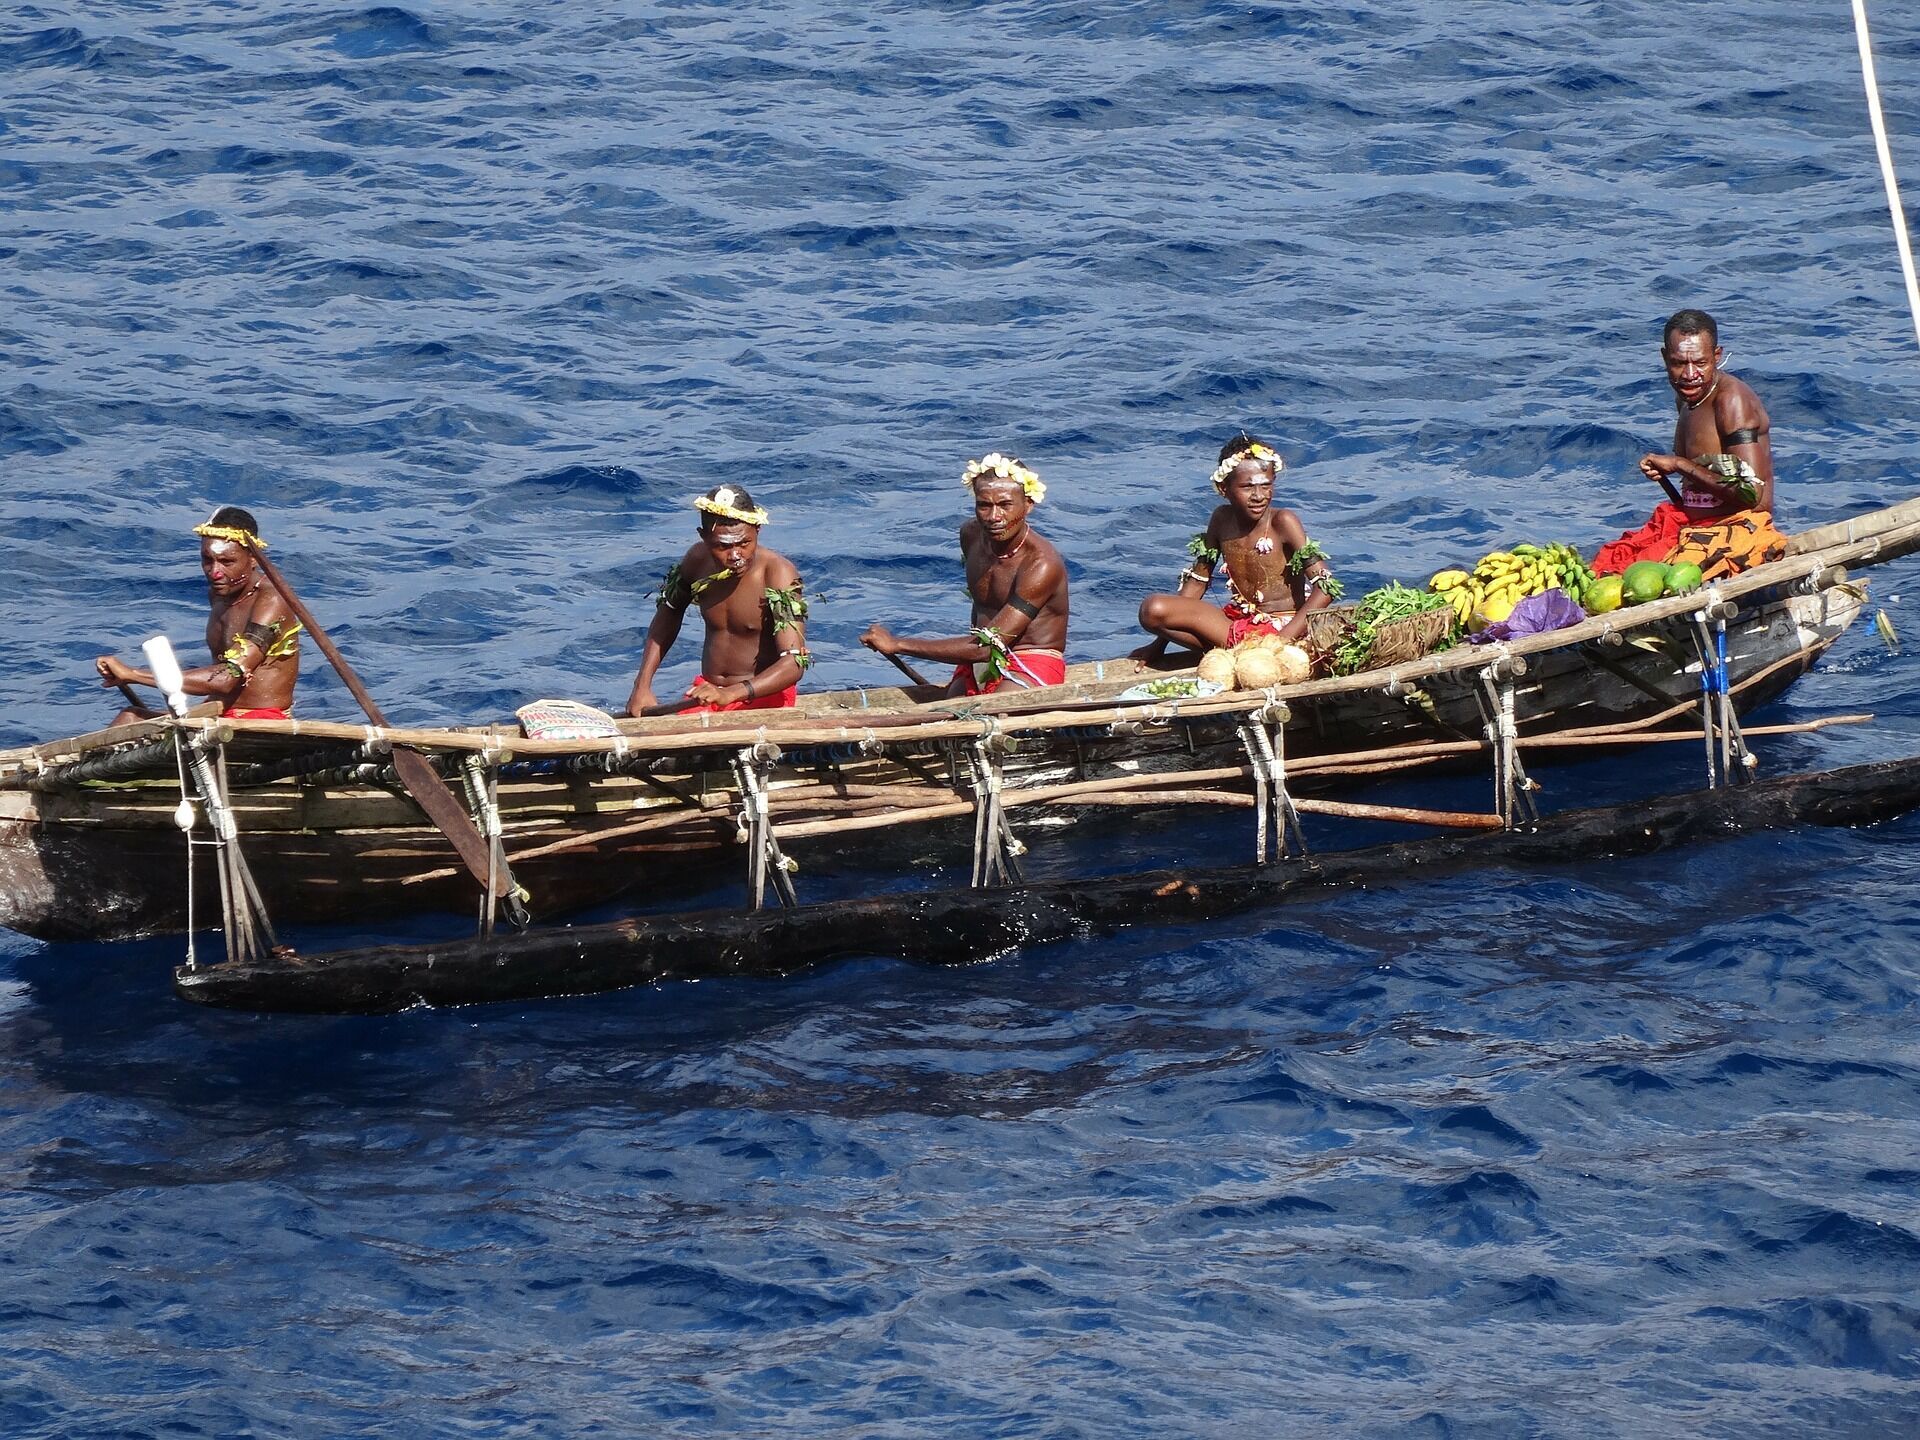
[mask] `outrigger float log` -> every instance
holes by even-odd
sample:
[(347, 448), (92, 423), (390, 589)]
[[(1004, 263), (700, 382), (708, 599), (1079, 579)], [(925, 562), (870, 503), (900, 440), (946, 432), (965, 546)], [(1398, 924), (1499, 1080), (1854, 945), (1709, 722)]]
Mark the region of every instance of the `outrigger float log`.
[[(1256, 865), (1305, 849), (1300, 817), (1324, 812), (1468, 830), (1522, 827), (1536, 817), (1531, 762), (1608, 747), (1684, 741), (1704, 756), (1710, 786), (1743, 782), (1752, 769), (1741, 717), (1785, 691), (1859, 617), (1866, 591), (1847, 572), (1920, 550), (1920, 498), (1793, 537), (1787, 557), (1710, 586), (1502, 645), (1452, 650), (1351, 676), (1203, 698), (1130, 700), (1121, 694), (1143, 679), (1182, 675), (1124, 660), (1075, 665), (1062, 687), (954, 702), (924, 688), (855, 690), (807, 696), (798, 710), (624, 721), (604, 740), (530, 740), (504, 725), (422, 729), (303, 720), (244, 721), (189, 714), (0, 754), (0, 925), (49, 939), (98, 939), (196, 929), (216, 899), (229, 960), (267, 960), (273, 926), (477, 908), (484, 937), (507, 895), (548, 916), (630, 895), (650, 907), (725, 868), (745, 876), (749, 909), (804, 899), (796, 869), (817, 844), (882, 867), (898, 867), (903, 826), (971, 831), (975, 888), (1020, 883), (1024, 818), (1074, 819), (1141, 806), (1206, 805), (1252, 809)], [(1487, 812), (1463, 813), (1364, 804), (1331, 796), (1375, 777), (1491, 763), (1495, 794)], [(479, 867), (461, 859), (406, 792), (391, 759), (396, 748), (422, 755), (463, 799), (484, 846)], [(1831, 716), (1765, 731), (1802, 730), (1871, 717)]]
[(1850, 826), (1885, 821), (1920, 807), (1920, 759), (1907, 759), (1559, 814), (1523, 828), (1450, 835), (1270, 863), (1006, 888), (909, 893), (759, 912), (710, 911), (426, 945), (365, 948), (302, 961), (278, 959), (175, 970), (176, 993), (205, 1005), (260, 1011), (351, 1014), (388, 1013), (410, 1008), (592, 994), (666, 981), (731, 976), (776, 977), (836, 958), (874, 954), (926, 963), (965, 963), (1021, 947), (1107, 933), (1137, 925), (1210, 919), (1339, 891), (1418, 883), (1472, 868), (1581, 864), (1801, 825)]

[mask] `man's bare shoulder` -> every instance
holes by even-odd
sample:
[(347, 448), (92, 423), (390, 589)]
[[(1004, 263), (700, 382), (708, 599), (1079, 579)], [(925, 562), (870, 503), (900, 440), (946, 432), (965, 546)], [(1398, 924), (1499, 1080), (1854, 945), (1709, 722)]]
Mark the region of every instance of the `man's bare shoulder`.
[(274, 624), (292, 618), (293, 612), (285, 597), (272, 584), (264, 584), (260, 589), (250, 613), (250, 623), (263, 624)]
[(696, 543), (689, 546), (677, 563), (683, 574), (689, 578), (699, 578), (717, 569), (718, 565), (705, 543)]
[(758, 552), (763, 564), (763, 574), (768, 586), (783, 589), (802, 579), (797, 567), (791, 560), (777, 552), (762, 547)]
[(1743, 380), (1723, 372), (1720, 378), (1720, 388), (1715, 397), (1714, 413), (1717, 427), (1723, 434), (1745, 428), (1764, 429), (1768, 427), (1768, 415), (1757, 393)]
[(1062, 554), (1054, 544), (1036, 531), (1029, 528), (1027, 544), (1031, 547), (1033, 560), (1040, 569), (1052, 568), (1064, 573), (1065, 563)]

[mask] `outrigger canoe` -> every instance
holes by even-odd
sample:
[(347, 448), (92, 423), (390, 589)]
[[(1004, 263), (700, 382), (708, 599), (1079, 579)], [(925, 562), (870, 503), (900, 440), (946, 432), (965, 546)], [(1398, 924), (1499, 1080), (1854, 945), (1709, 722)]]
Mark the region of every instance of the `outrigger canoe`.
[[(1375, 815), (1467, 828), (1509, 828), (1533, 813), (1528, 761), (1596, 747), (1686, 741), (1702, 748), (1710, 782), (1736, 782), (1750, 773), (1739, 717), (1781, 695), (1858, 619), (1866, 593), (1847, 573), (1920, 549), (1920, 498), (1792, 537), (1787, 557), (1707, 587), (1503, 645), (1464, 647), (1356, 675), (1204, 698), (1122, 698), (1142, 681), (1191, 675), (1123, 660), (1075, 664), (1061, 687), (953, 702), (921, 687), (809, 694), (794, 711), (621, 721), (614, 737), (536, 741), (503, 724), (417, 729), (311, 720), (233, 720), (193, 713), (0, 753), (0, 925), (48, 940), (127, 938), (217, 925), (229, 937), (261, 927), (438, 912), (493, 915), (471, 873), (396, 780), (393, 751), (421, 753), (465, 796), (500, 881), (485, 892), (522, 897), (533, 915), (556, 915), (628, 896), (653, 906), (728, 868), (746, 881), (749, 905), (803, 900), (809, 846), (853, 847), (883, 868), (900, 852), (900, 827), (952, 827), (972, 840), (975, 885), (1018, 882), (1027, 817), (1081, 817), (1133, 806), (1224, 804), (1255, 810), (1258, 863), (1296, 843), (1301, 813)], [(1329, 797), (1382, 774), (1492, 762), (1494, 799), (1486, 814), (1388, 809)]]

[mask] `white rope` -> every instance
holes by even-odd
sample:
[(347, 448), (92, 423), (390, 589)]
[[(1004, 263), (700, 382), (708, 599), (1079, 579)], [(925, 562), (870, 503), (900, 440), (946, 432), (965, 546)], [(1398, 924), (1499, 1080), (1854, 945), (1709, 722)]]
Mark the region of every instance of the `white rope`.
[(1916, 280), (1915, 266), (1880, 102), (1864, 0), (1851, 0), (1869, 113), (1894, 225), (1895, 236), (1917, 340), (1920, 341), (1920, 281)]

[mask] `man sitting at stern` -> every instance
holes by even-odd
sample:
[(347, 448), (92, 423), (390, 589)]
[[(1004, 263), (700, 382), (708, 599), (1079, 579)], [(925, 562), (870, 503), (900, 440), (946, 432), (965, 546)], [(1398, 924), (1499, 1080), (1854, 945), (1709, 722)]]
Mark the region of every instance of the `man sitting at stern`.
[(1064, 648), (1069, 620), (1068, 575), (1059, 551), (1028, 524), (1029, 513), (1044, 497), (1045, 487), (1038, 475), (1016, 459), (995, 452), (967, 464), (961, 481), (972, 492), (974, 516), (960, 527), (959, 537), (972, 604), (972, 628), (966, 636), (950, 638), (902, 638), (876, 622), (861, 637), (861, 642), (882, 654), (921, 658), (956, 665), (946, 693), (972, 696), (1006, 689), (1057, 685), (1065, 680)]
[[(208, 585), (210, 612), (205, 638), (216, 663), (184, 673), (183, 692), (220, 700), (226, 717), (246, 719), (288, 719), (299, 672), (298, 636), (303, 628), (261, 570), (248, 542), (264, 551), (254, 516), (242, 508), (225, 506), (192, 532), (201, 538), (200, 563)], [(99, 656), (95, 665), (105, 688), (158, 685), (151, 672), (130, 666), (110, 656)], [(112, 725), (129, 724), (165, 713), (163, 708), (135, 702), (115, 716)]]
[(1784, 554), (1784, 540), (1772, 524), (1774, 481), (1768, 413), (1750, 386), (1721, 368), (1726, 352), (1718, 343), (1716, 321), (1703, 311), (1683, 308), (1666, 321), (1661, 354), (1677, 410), (1672, 453), (1644, 455), (1639, 465), (1643, 476), (1666, 487), (1671, 499), (1658, 505), (1646, 525), (1601, 548), (1593, 564), (1597, 573), (1620, 573), (1637, 561), (1692, 561), (1712, 580)]
[(787, 708), (796, 705), (798, 681), (811, 663), (803, 628), (808, 609), (802, 579), (792, 561), (758, 544), (759, 531), (769, 518), (742, 486), (722, 485), (695, 500), (701, 538), (666, 572), (626, 713), (634, 716), (655, 705), (654, 676), (678, 637), (688, 605), (697, 602), (706, 626), (700, 672), (685, 693), (694, 703), (679, 713)]

